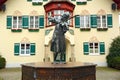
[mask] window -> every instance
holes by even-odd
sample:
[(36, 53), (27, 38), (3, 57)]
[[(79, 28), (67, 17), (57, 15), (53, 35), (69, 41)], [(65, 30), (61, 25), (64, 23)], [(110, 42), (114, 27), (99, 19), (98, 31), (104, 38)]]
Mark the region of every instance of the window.
[(90, 29), (90, 16), (88, 15), (79, 15), (81, 16), (76, 16), (75, 19), (75, 26), (76, 28), (80, 28), (84, 30), (85, 29)]
[(33, 5), (42, 5), (44, 1), (49, 1), (47, 0), (27, 0), (28, 2), (32, 2)]
[(20, 55), (30, 55), (30, 44), (29, 43), (27, 44), (21, 43), (20, 48)]
[(22, 16), (7, 16), (7, 23), (6, 21), (7, 25), (7, 29), (12, 29), (12, 31), (15, 31), (22, 30), (22, 28), (25, 29), (37, 29), (38, 30), (40, 28), (44, 28), (44, 16), (43, 15), (37, 16), (31, 16), (26, 15)]
[(112, 14), (110, 14), (98, 16), (94, 14), (93, 15), (89, 15), (85, 16), (85, 15), (76, 16), (75, 19), (75, 28), (82, 28), (80, 29), (85, 28), (97, 28), (99, 30), (107, 30), (108, 28), (112, 28), (113, 27)]
[(80, 17), (80, 21), (81, 25), (80, 23), (80, 28), (90, 28), (90, 19), (89, 15), (84, 15), (86, 16), (83, 15), (81, 16)]
[(22, 16), (13, 16), (13, 24), (12, 29), (21, 29), (22, 27)]
[(84, 50), (84, 55), (101, 55), (105, 54), (105, 43), (103, 42), (97, 42), (99, 43), (95, 42), (84, 42), (83, 45), (83, 50), (84, 48), (83, 52)]
[[(61, 19), (61, 15), (65, 13), (63, 12), (69, 12), (70, 16), (72, 16), (72, 13), (68, 11), (62, 10), (55, 10), (47, 12), (47, 26), (53, 25), (52, 24), (52, 23), (48, 21), (48, 17), (54, 17), (56, 19)], [(68, 23), (71, 27), (72, 25), (72, 19), (70, 19), (69, 21), (68, 19)]]
[(37, 16), (30, 16), (29, 29), (39, 29), (39, 17)]
[(107, 28), (107, 19), (106, 15), (100, 15), (102, 16), (97, 16), (97, 24), (98, 28)]
[(64, 10), (54, 10), (54, 16), (56, 19), (60, 19), (62, 14), (64, 14)]
[(14, 46), (14, 54), (17, 55), (24, 56), (35, 55), (35, 43), (15, 43)]
[(89, 43), (89, 51), (90, 53), (88, 54), (93, 55), (98, 55), (99, 53), (99, 43)]
[(32, 5), (42, 5), (43, 4), (43, 0), (32, 0)]

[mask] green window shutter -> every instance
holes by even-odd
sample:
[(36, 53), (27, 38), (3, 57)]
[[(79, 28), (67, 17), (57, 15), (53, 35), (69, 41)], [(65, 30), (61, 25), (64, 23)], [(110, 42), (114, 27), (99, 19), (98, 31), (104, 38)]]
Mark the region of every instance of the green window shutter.
[(39, 26), (40, 28), (44, 28), (44, 16), (42, 15), (40, 16), (39, 17)]
[(35, 43), (31, 43), (30, 46), (30, 53), (31, 55), (35, 55)]
[(104, 42), (100, 42), (100, 54), (105, 54), (105, 46)]
[(75, 3), (78, 5), (83, 5), (87, 4), (87, 0), (86, 2), (82, 2), (78, 1)]
[(49, 1), (47, 0), (42, 0), (45, 1)]
[(97, 26), (97, 15), (91, 15), (91, 26), (92, 28), (96, 28)]
[(88, 55), (89, 53), (89, 43), (87, 42), (85, 42), (83, 43), (84, 55)]
[(19, 55), (20, 47), (20, 43), (15, 43), (14, 46), (14, 55)]
[(7, 29), (11, 29), (12, 25), (12, 16), (7, 16)]
[(75, 19), (75, 28), (80, 28), (80, 16), (76, 16)]
[(28, 0), (26, 1), (32, 2), (32, 0)]
[(32, 5), (39, 6), (37, 5), (42, 5), (44, 3), (42, 2), (32, 2)]
[(75, 0), (70, 0), (73, 1), (77, 1)]
[(107, 24), (108, 28), (112, 28), (113, 24), (112, 26), (112, 14), (107, 14)]
[(29, 16), (22, 16), (22, 24), (23, 28), (28, 28), (29, 24)]

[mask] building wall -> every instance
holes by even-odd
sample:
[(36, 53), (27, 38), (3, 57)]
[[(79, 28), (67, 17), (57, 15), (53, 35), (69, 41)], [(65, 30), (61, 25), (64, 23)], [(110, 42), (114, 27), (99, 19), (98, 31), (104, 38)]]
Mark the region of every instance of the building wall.
[[(39, 32), (29, 32), (28, 29), (21, 30), (23, 31), (21, 32), (12, 32), (9, 28), (8, 30), (6, 26), (7, 22), (6, 24), (6, 19), (7, 15), (14, 15), (15, 10), (16, 11), (20, 11), (22, 15), (28, 15), (34, 10), (38, 12), (38, 14), (44, 14), (44, 8), (41, 6), (32, 6), (31, 2), (27, 2), (27, 0), (20, 0), (18, 5), (18, 0), (10, 0), (6, 2), (7, 8), (8, 9), (4, 12), (0, 12), (1, 17), (2, 16), (0, 20), (1, 24), (0, 25), (1, 26), (0, 35), (1, 39), (0, 44), (3, 46), (0, 46), (0, 54), (4, 57), (6, 58), (7, 64), (8, 67), (15, 66), (20, 66), (19, 64), (23, 63), (32, 62), (36, 62), (43, 61), (44, 55), (44, 35), (45, 31), (44, 29), (40, 29)], [(25, 38), (26, 38), (32, 43), (36, 43), (36, 55), (34, 56), (28, 56), (30, 57), (22, 56), (15, 56), (14, 53), (14, 43), (19, 43)]]
[[(13, 32), (9, 29), (7, 29), (6, 22), (6, 17), (9, 15), (15, 15), (15, 11), (17, 11), (21, 12), (22, 15), (30, 15), (32, 11), (37, 11), (37, 14), (42, 15), (46, 14), (45, 13), (43, 6), (45, 4), (48, 2), (44, 2), (43, 5), (40, 6), (33, 6), (31, 2), (27, 2), (27, 0), (9, 0), (6, 2), (7, 8), (5, 12), (0, 12), (0, 45), (1, 43), (0, 50), (0, 54), (7, 59), (7, 67), (13, 67), (20, 66), (20, 64), (24, 63), (35, 62), (39, 62), (43, 61), (45, 52), (45, 30), (48, 28), (39, 29), (39, 32), (29, 32), (28, 29), (22, 29), (22, 32)], [(113, 18), (113, 27), (108, 29), (107, 31), (97, 31), (97, 29), (92, 27), (90, 31), (82, 31), (78, 28), (73, 27), (72, 30), (74, 30), (74, 44), (75, 42), (74, 52), (76, 60), (76, 61), (85, 62), (91, 62), (96, 63), (100, 66), (106, 66), (106, 57), (109, 51), (110, 43), (112, 42), (112, 38), (113, 39), (119, 35), (119, 30), (118, 11), (113, 11), (111, 10), (111, 6), (112, 0), (91, 0), (93, 1), (88, 1), (86, 5), (76, 5), (75, 9), (74, 10), (74, 15), (79, 15), (81, 14), (83, 10), (85, 10), (89, 12), (89, 14), (96, 14), (99, 12), (97, 11), (103, 10), (107, 13), (105, 14), (112, 14)], [(94, 56), (88, 55), (84, 55), (83, 50), (83, 42), (89, 42), (91, 38), (95, 37), (94, 38), (101, 42), (105, 42), (105, 55), (100, 55)], [(14, 53), (14, 43), (20, 43), (24, 38), (28, 39), (31, 43), (36, 43), (36, 55), (32, 56), (15, 56)], [(67, 48), (68, 56), (70, 56), (70, 43), (68, 39), (67, 44)], [(49, 56), (51, 59), (52, 62), (52, 52), (48, 50), (46, 51), (50, 53)], [(69, 58), (67, 58), (67, 61), (69, 61)], [(74, 4), (76, 3), (74, 2), (73, 2)]]
[[(95, 30), (93, 27), (90, 31), (86, 32), (88, 31), (81, 31), (78, 29), (74, 29), (75, 35), (75, 53), (76, 59), (77, 61), (88, 62), (92, 62), (96, 63), (100, 66), (105, 66), (106, 64), (106, 56), (108, 55), (110, 44), (115, 37), (119, 35), (119, 29), (118, 16), (118, 12), (116, 11), (112, 11), (111, 9), (111, 5), (112, 1), (100, 0), (91, 0), (93, 1), (89, 1), (87, 5), (88, 6), (79, 6), (76, 8), (75, 9), (74, 13), (79, 14), (80, 14), (82, 10), (88, 10), (90, 14), (97, 14), (100, 9), (105, 10), (106, 14), (112, 14), (113, 16), (113, 27), (108, 29), (107, 31), (97, 31), (95, 27)], [(100, 42), (105, 42), (105, 55), (94, 56), (88, 55), (83, 55), (83, 42), (88, 42), (92, 37), (96, 37)]]

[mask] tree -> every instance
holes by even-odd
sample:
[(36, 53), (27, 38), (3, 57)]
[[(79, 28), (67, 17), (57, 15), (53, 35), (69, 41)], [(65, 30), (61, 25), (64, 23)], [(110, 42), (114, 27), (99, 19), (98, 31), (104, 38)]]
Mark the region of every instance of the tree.
[(6, 59), (0, 55), (0, 69), (5, 68), (6, 64)]
[(111, 45), (109, 49), (109, 53), (107, 57), (106, 56), (107, 62), (109, 67), (120, 69), (120, 36), (116, 37), (114, 40), (113, 38), (113, 43), (112, 41)]

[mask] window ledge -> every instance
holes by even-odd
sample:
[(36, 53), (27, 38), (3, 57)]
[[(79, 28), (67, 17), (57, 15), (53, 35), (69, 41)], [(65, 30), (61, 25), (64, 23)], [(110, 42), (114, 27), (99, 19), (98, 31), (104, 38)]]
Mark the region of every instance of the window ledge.
[(29, 30), (38, 30), (40, 28), (29, 28)]
[(22, 28), (15, 28), (10, 30), (13, 32), (21, 32), (22, 30)]
[(37, 28), (32, 28), (34, 29), (30, 28), (29, 31), (32, 32), (38, 32), (40, 30)]
[(104, 31), (108, 30), (108, 28), (97, 28), (98, 31)]
[(31, 55), (29, 54), (20, 54), (21, 57), (29, 57)]
[[(48, 28), (48, 27), (55, 26), (54, 24), (50, 25), (45, 26)], [(73, 25), (68, 25), (69, 27), (73, 27)]]
[(21, 30), (23, 28), (12, 28), (12, 30)]
[(81, 31), (87, 31), (91, 30), (91, 28), (80, 28)]
[(99, 53), (91, 53), (88, 55), (93, 56), (99, 56), (101, 54)]
[(42, 2), (32, 2), (32, 5), (42, 5), (44, 3)]
[(78, 5), (86, 5), (87, 3), (87, 1), (83, 2), (79, 2), (79, 1), (75, 3)]

